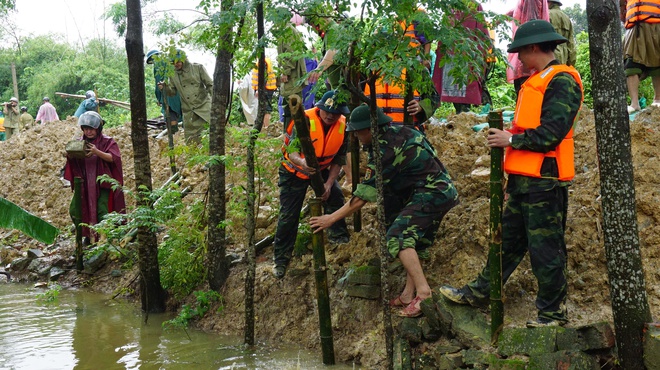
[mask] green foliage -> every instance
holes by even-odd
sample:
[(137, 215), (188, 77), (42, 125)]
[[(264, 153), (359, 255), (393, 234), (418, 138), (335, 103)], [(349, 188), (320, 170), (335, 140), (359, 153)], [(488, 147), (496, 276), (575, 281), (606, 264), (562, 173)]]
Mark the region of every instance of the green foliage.
[(155, 34), (161, 36), (170, 35), (184, 29), (186, 25), (179, 21), (174, 18), (171, 14), (165, 13), (162, 18), (152, 20), (149, 24), (150, 27)]
[[(121, 101), (129, 101), (128, 67), (124, 49), (106, 40), (100, 39), (91, 40), (81, 47), (74, 47), (57, 35), (50, 35), (24, 38), (20, 38), (20, 49), (10, 44), (4, 48), (0, 48), (0, 58), (15, 62), (18, 82), (20, 105), (25, 105), (34, 117), (41, 104), (43, 96), (49, 96), (61, 119), (74, 114), (82, 99), (65, 98), (55, 95), (56, 91), (70, 94), (83, 95), (88, 90), (94, 90), (98, 97)], [(121, 125), (130, 120), (130, 111), (110, 105), (100, 107), (100, 112), (109, 127)], [(10, 63), (5, 63), (0, 68), (0, 97), (4, 102), (14, 95)], [(154, 99), (149, 99), (149, 112), (155, 115), (161, 115)], [(145, 81), (153, 81), (151, 68), (145, 68)]]
[(42, 304), (51, 304), (57, 302), (60, 292), (63, 288), (57, 284), (49, 284), (48, 289), (43, 293), (37, 294), (37, 301)]
[(593, 108), (592, 84), (592, 80), (590, 64), (589, 43), (588, 33), (582, 32), (576, 35), (576, 40), (577, 58), (575, 67), (580, 74), (582, 80), (584, 93), (584, 104), (590, 108)]
[[(137, 194), (128, 189), (124, 189), (125, 194), (136, 198), (140, 197), (148, 199), (147, 204), (138, 206), (126, 214), (110, 213), (99, 223), (90, 227), (101, 235), (102, 239), (91, 253), (98, 253), (102, 251), (121, 255), (128, 264), (133, 263), (136, 251), (128, 249), (121, 250), (117, 246), (124, 237), (140, 227), (149, 228), (153, 233), (166, 228), (169, 232), (159, 247), (158, 254), (161, 282), (164, 288), (170, 290), (175, 297), (182, 298), (189, 294), (204, 280), (206, 272), (203, 260), (206, 250), (205, 236), (206, 228), (204, 217), (205, 205), (202, 201), (197, 201), (187, 206), (182, 203), (181, 193), (175, 184), (170, 188), (160, 189), (149, 192), (141, 188)], [(117, 182), (106, 176), (102, 176), (100, 180), (110, 182), (117, 186)]]
[(111, 4), (108, 8), (104, 13), (102, 17), (106, 20), (111, 20), (115, 28), (115, 32), (120, 36), (124, 36), (126, 31), (127, 23), (127, 10), (125, 2), (116, 2), (118, 3)]
[(16, 0), (0, 0), (0, 14), (6, 14), (10, 11), (15, 10), (16, 2)]
[(508, 107), (508, 109), (513, 110), (516, 103), (516, 96), (513, 84), (507, 82), (506, 70), (507, 66), (504, 58), (498, 58), (496, 63), (494, 65), (487, 82), (488, 90), (491, 96), (493, 109), (499, 109)]
[(206, 270), (203, 262), (206, 251), (206, 228), (204, 220), (205, 204), (199, 200), (179, 211), (175, 217), (165, 224), (169, 233), (159, 247), (158, 256), (160, 270), (161, 284), (173, 294), (175, 298), (181, 299), (191, 293), (206, 278)]
[(312, 232), (311, 227), (307, 221), (301, 218), (299, 225), (298, 232), (294, 246), (294, 255), (299, 256), (309, 253), (308, 247), (312, 241)]
[(576, 3), (571, 7), (562, 7), (562, 11), (568, 16), (573, 24), (574, 30), (574, 34), (578, 34), (582, 32), (588, 32), (588, 21), (586, 13), (586, 10), (582, 9), (580, 5)]
[(217, 313), (221, 313), (224, 309), (224, 301), (222, 296), (218, 293), (214, 291), (195, 291), (194, 294), (196, 298), (195, 304), (191, 306), (186, 304), (183, 305), (177, 317), (162, 324), (163, 328), (167, 329), (172, 328), (180, 328), (184, 329), (188, 327), (191, 320), (202, 318), (207, 313), (213, 303), (220, 302)]
[(0, 227), (7, 229), (16, 229), (37, 240), (47, 244), (53, 243), (55, 238), (59, 233), (58, 229), (42, 219), (28, 212), (14, 203), (3, 198), (0, 198), (0, 214), (4, 215), (0, 219)]

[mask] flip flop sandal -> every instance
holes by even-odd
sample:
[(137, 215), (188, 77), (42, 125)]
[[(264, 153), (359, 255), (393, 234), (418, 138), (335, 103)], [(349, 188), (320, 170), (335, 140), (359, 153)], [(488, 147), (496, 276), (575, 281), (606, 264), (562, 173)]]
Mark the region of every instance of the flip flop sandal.
[(389, 301), (390, 308), (391, 307), (406, 307), (411, 303), (409, 302), (407, 303), (402, 301), (401, 296), (397, 296), (397, 297)]
[(398, 315), (402, 317), (413, 318), (421, 316), (423, 314), (422, 309), (414, 306), (423, 300), (418, 296), (412, 300), (408, 306), (398, 312)]

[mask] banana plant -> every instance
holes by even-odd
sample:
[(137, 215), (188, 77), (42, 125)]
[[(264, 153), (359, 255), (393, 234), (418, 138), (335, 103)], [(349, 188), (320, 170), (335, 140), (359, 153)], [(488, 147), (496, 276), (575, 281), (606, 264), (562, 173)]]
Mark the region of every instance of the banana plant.
[(0, 228), (12, 229), (16, 229), (33, 238), (41, 242), (48, 244), (52, 244), (59, 233), (58, 229), (46, 221), (32, 214), (15, 204), (3, 198), (0, 198), (0, 214), (4, 215), (0, 219)]

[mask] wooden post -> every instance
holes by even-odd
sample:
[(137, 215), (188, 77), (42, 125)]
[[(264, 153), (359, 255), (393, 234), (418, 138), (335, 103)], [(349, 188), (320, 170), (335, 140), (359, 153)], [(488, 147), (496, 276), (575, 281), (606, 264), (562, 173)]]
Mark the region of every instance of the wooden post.
[[(503, 199), (503, 148), (491, 148), (491, 154), (490, 177), (490, 222), (489, 222), (490, 234), (489, 250), (490, 268), (491, 344), (497, 345), (498, 336), (503, 326), (502, 279), (502, 221)], [(491, 111), (488, 116), (489, 128), (503, 129), (503, 123), (502, 112), (497, 112)]]

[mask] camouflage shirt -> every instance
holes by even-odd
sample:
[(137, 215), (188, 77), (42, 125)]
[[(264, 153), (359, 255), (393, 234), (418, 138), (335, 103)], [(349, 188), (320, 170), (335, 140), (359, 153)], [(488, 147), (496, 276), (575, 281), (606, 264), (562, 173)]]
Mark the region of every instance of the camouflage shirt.
[[(541, 112), (540, 125), (534, 129), (527, 129), (521, 134), (513, 135), (512, 142), (512, 148), (544, 153), (554, 150), (569, 132), (575, 123), (582, 99), (582, 92), (579, 85), (569, 73), (557, 73), (549, 83), (543, 98)], [(569, 186), (571, 181), (558, 181), (558, 170), (555, 158), (545, 157), (541, 169), (541, 178), (536, 178), (520, 175), (509, 175), (507, 189), (508, 194), (523, 194), (550, 190), (557, 186)], [(555, 60), (547, 66), (560, 64)]]
[[(416, 130), (405, 126), (392, 125), (385, 128), (380, 138), (380, 148), (382, 155), (383, 179), (385, 193), (399, 196), (410, 195), (414, 192), (421, 192), (436, 193), (437, 204), (441, 204), (443, 200), (456, 200), (458, 196), (450, 175), (438, 158), (436, 152), (423, 134)], [(376, 167), (372, 150), (370, 149), (368, 169), (364, 179), (353, 195), (369, 202), (375, 202), (377, 196), (375, 171)]]

